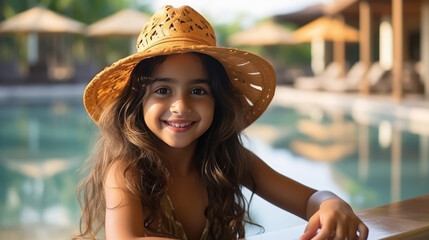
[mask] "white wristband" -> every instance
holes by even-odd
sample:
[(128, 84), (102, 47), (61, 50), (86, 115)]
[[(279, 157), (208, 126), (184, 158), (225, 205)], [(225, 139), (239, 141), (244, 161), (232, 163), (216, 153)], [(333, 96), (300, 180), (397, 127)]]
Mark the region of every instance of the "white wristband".
[(312, 215), (316, 213), (319, 209), (321, 203), (329, 199), (340, 199), (338, 196), (333, 193), (329, 191), (315, 191), (310, 197), (307, 202), (306, 209), (306, 216), (308, 221)]

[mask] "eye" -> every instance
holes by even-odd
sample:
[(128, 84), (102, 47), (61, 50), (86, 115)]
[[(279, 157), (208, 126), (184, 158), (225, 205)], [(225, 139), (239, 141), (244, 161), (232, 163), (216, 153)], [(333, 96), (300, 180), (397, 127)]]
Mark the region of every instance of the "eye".
[(167, 88), (159, 88), (154, 91), (154, 92), (158, 94), (165, 95), (170, 93), (171, 91)]
[(199, 88), (195, 88), (191, 90), (191, 94), (200, 95), (204, 95), (208, 93), (205, 89)]

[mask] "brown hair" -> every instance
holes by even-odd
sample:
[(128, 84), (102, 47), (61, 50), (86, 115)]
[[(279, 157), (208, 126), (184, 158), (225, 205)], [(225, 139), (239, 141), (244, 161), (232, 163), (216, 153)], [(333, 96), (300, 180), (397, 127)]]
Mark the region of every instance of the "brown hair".
[[(126, 191), (140, 199), (145, 210), (144, 228), (152, 232), (158, 232), (150, 226), (160, 214), (160, 200), (166, 194), (169, 165), (159, 157), (155, 142), (156, 137), (147, 127), (143, 118), (142, 102), (154, 70), (165, 60), (167, 56), (158, 56), (153, 58), (146, 59), (137, 64), (131, 74), (127, 85), (117, 101), (109, 105), (102, 113), (99, 120), (100, 136), (96, 149), (92, 157), (93, 161), (89, 175), (79, 186), (78, 190), (82, 207), (82, 213), (79, 237), (95, 239), (104, 225), (105, 211), (106, 207), (103, 186), (107, 170), (113, 162), (118, 161), (124, 171), (123, 176), (126, 183)], [(196, 150), (196, 163), (208, 192), (209, 203), (204, 213), (209, 222), (209, 233), (212, 239), (228, 239), (241, 238), (245, 236), (244, 222), (251, 222), (248, 213), (248, 204), (241, 191), (242, 183), (249, 182), (250, 170), (250, 164), (247, 150), (242, 145), (240, 133), (244, 126), (243, 108), (239, 93), (232, 85), (224, 68), (215, 58), (196, 52), (205, 66), (210, 80), (209, 82), (215, 101), (214, 119), (209, 129), (199, 138)]]

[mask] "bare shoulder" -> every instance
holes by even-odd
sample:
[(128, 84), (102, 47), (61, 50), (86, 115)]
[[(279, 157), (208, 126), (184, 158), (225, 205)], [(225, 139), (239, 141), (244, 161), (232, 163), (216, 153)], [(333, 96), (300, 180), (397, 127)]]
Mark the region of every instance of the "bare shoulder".
[(124, 171), (125, 169), (122, 165), (117, 162), (114, 162), (109, 168), (108, 166), (106, 177), (104, 181), (105, 185), (105, 187), (124, 187), (125, 185), (125, 180), (123, 176)]
[(115, 162), (108, 168), (105, 180), (104, 181), (104, 187), (106, 203), (106, 208), (111, 209), (117, 207), (124, 203), (125, 198), (127, 194), (126, 193), (126, 182), (123, 174), (125, 169), (120, 163)]
[(128, 190), (124, 176), (124, 167), (120, 164), (114, 163), (108, 168), (104, 184), (104, 189), (106, 205), (105, 225), (106, 235), (106, 239), (126, 239), (134, 237), (140, 237), (145, 235), (144, 225), (143, 221), (144, 217), (140, 200), (136, 197)]
[(243, 148), (245, 149), (246, 158), (252, 163), (255, 161), (257, 161), (261, 159), (253, 152), (247, 148)]

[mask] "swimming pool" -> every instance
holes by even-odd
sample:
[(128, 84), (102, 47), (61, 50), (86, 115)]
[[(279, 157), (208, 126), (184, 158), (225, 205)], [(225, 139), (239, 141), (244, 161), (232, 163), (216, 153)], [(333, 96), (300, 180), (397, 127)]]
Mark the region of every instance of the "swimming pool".
[[(333, 191), (348, 201), (357, 210), (373, 207), (424, 194), (429, 192), (429, 134), (417, 130), (407, 131), (403, 126), (398, 127), (395, 121), (385, 118), (372, 122), (357, 121), (356, 116), (344, 111), (328, 110), (315, 106), (287, 107), (273, 104), (258, 121), (246, 130), (245, 143), (276, 170), (311, 187)], [(84, 111), (80, 97), (68, 98), (14, 100), (0, 103), (0, 239), (69, 239), (70, 234), (75, 231), (79, 220), (80, 209), (75, 196), (75, 186), (81, 177), (78, 170), (88, 154), (97, 130)], [(255, 196), (251, 206), (251, 215), (254, 220), (264, 226), (267, 232), (304, 223), (301, 219), (280, 210)]]

